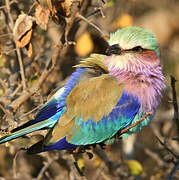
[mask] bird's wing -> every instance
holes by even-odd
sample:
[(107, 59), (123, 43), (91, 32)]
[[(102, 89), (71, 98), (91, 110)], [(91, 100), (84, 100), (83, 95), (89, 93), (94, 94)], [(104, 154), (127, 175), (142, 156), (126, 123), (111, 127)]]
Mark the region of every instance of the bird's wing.
[[(125, 91), (123, 90), (123, 86), (121, 83), (120, 86), (115, 78), (107, 74), (104, 74), (100, 76), (88, 79), (79, 83), (70, 93), (67, 97), (66, 102), (66, 110), (61, 117), (54, 127), (49, 132), (45, 139), (44, 145), (49, 146), (53, 146), (61, 140), (65, 138), (68, 143), (76, 145), (84, 145), (102, 142), (103, 141), (113, 136), (120, 130), (130, 125), (133, 119), (140, 108), (140, 104), (137, 97), (130, 95)], [(58, 145), (63, 147), (64, 141)]]
[(48, 100), (38, 112), (35, 119), (33, 121), (35, 122), (42, 121), (49, 118), (53, 116), (57, 113), (60, 112), (65, 105), (65, 98), (63, 98), (62, 94), (64, 93), (65, 89), (63, 86), (62, 88), (61, 88)]
[(40, 129), (52, 127), (58, 120), (65, 109), (65, 99), (61, 98), (60, 98), (62, 94), (64, 91), (64, 87), (63, 87), (57, 91), (52, 97), (41, 109), (34, 120), (31, 120), (24, 124), (12, 130), (10, 134), (1, 138), (0, 139), (0, 144), (1, 144), (19, 137)]

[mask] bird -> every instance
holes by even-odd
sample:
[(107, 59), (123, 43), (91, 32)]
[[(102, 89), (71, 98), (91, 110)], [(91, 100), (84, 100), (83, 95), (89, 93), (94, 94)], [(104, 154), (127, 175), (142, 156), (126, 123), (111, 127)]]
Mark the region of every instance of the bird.
[(147, 126), (153, 117), (161, 101), (162, 96), (162, 92), (165, 88), (165, 78), (163, 74), (160, 59), (160, 53), (157, 41), (153, 33), (140, 27), (131, 26), (119, 29), (115, 32), (109, 34), (108, 46), (104, 54), (92, 54), (87, 57), (82, 59), (79, 64), (75, 65), (76, 70), (71, 75), (67, 83), (56, 92), (44, 105), (39, 111), (34, 119), (29, 121), (22, 125), (14, 129), (7, 135), (0, 138), (0, 144), (17, 138), (38, 130), (47, 129), (47, 133), (44, 138), (27, 149), (27, 153), (31, 154), (54, 150), (72, 150), (78, 147), (102, 143), (106, 143), (118, 133), (134, 124), (148, 112), (152, 113), (148, 116), (136, 126), (130, 129), (122, 135), (124, 138), (133, 133), (140, 131), (143, 127)]

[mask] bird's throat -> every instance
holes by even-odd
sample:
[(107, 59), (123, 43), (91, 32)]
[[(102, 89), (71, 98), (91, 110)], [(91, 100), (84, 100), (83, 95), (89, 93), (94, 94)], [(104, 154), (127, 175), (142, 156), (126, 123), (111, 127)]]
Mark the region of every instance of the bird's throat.
[(115, 76), (118, 80), (119, 84), (121, 83), (124, 85), (124, 89), (130, 94), (136, 95), (139, 99), (141, 103), (143, 111), (144, 109), (147, 113), (147, 111), (151, 111), (155, 109), (158, 105), (161, 99), (161, 95), (162, 91), (165, 87), (165, 79), (161, 71), (161, 67), (159, 65), (158, 67), (151, 69), (152, 68), (143, 70), (145, 71), (137, 72), (132, 72), (121, 70), (120, 70), (117, 72), (110, 73), (110, 74)]

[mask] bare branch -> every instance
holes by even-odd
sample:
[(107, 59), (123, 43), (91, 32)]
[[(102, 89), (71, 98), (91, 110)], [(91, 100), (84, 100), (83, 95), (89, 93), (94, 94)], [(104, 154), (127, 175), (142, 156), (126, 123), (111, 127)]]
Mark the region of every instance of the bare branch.
[[(9, 5), (12, 5), (13, 3), (17, 3), (17, 0), (12, 0), (13, 1), (9, 2)], [(5, 5), (4, 6), (0, 6), (0, 9), (4, 9), (8, 7)]]
[(163, 143), (156, 135), (156, 137), (162, 146), (169, 152), (177, 159), (179, 159), (179, 155), (177, 154), (167, 146), (165, 145), (167, 144)]
[[(20, 68), (20, 72), (22, 81), (23, 89), (25, 90), (27, 86), (26, 85), (25, 74), (23, 65), (21, 53), (19, 47), (18, 49), (15, 43), (17, 54), (18, 60)], [(6, 0), (6, 4), (8, 17), (10, 22), (9, 26), (11, 30), (12, 32), (14, 28), (14, 22), (12, 16), (10, 12), (10, 4), (9, 0)]]
[(37, 180), (39, 180), (43, 178), (43, 175), (45, 172), (54, 161), (58, 160), (58, 156), (55, 156), (51, 159), (47, 161), (49, 162), (44, 163), (44, 165), (42, 169), (40, 171), (36, 179)]
[(177, 170), (179, 170), (179, 160), (174, 167), (173, 167), (171, 171), (168, 175), (166, 179), (167, 180), (173, 180), (173, 177)]
[(178, 134), (179, 136), (179, 116), (178, 107), (177, 96), (175, 86), (176, 79), (172, 76), (170, 76), (171, 80), (172, 93), (173, 97), (173, 101), (174, 113), (174, 117), (173, 118), (176, 123)]
[(9, 106), (13, 108), (14, 111), (16, 111), (19, 106), (25, 101), (29, 98), (35, 93), (38, 91), (44, 81), (50, 73), (54, 68), (60, 52), (60, 50), (63, 48), (59, 46), (57, 48), (56, 46), (52, 59), (50, 59), (50, 60), (46, 62), (46, 67), (39, 78), (38, 79), (36, 83), (30, 88), (29, 88), (27, 92), (27, 90), (23, 91), (23, 93), (9, 105)]
[(148, 116), (152, 114), (152, 112), (147, 112), (144, 116), (135, 123), (130, 125), (130, 126), (124, 129), (120, 132), (120, 136), (121, 135), (127, 132), (132, 128), (136, 126), (141, 122), (147, 118)]
[(92, 26), (99, 32), (100, 32), (100, 33), (104, 38), (106, 36), (102, 30), (93, 23), (88, 20), (88, 19), (81, 15), (82, 14), (77, 13), (77, 17), (81, 19), (86, 22)]

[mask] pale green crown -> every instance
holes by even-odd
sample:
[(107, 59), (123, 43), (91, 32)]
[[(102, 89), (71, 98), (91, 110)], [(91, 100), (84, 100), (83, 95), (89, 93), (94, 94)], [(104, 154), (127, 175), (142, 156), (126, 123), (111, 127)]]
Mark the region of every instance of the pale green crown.
[(131, 49), (137, 46), (140, 46), (145, 49), (154, 50), (158, 56), (159, 58), (160, 56), (160, 54), (157, 41), (155, 37), (152, 32), (149, 31), (142, 28), (136, 27), (127, 27), (118, 30), (114, 33), (112, 33), (110, 34), (110, 38), (108, 41), (108, 42), (110, 46), (114, 44), (119, 44), (119, 46), (123, 49)]

